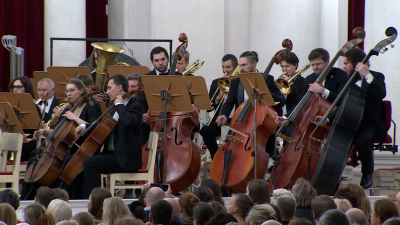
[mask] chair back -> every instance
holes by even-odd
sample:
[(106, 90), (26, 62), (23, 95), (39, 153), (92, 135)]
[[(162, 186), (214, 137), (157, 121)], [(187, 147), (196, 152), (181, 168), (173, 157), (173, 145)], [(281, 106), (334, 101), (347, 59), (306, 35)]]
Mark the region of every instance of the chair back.
[(387, 130), (387, 132), (390, 128), (391, 127), (392, 113), (391, 101), (385, 100), (383, 101), (382, 102), (382, 106), (384, 114), (385, 119), (385, 123)]
[(156, 155), (158, 140), (158, 132), (150, 132), (149, 143), (148, 141), (149, 155), (147, 164), (147, 168), (145, 168), (149, 171), (149, 175), (151, 173), (153, 173), (154, 175)]

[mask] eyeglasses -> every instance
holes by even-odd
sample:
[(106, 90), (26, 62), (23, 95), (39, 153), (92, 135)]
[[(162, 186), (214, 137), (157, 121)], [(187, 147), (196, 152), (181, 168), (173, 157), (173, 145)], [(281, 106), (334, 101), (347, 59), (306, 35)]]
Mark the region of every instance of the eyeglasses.
[(25, 87), (22, 85), (13, 85), (12, 88), (13, 89), (21, 90), (21, 89)]

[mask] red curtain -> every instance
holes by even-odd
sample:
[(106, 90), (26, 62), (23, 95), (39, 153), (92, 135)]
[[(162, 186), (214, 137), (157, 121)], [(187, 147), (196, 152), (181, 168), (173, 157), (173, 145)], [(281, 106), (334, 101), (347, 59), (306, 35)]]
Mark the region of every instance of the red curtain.
[[(17, 36), (17, 47), (23, 48), (25, 53), (24, 60), (25, 63), (24, 68), (24, 74), (27, 76), (32, 77), (33, 71), (39, 71), (43, 70), (44, 60), (44, 0), (0, 0), (0, 37), (7, 34)], [(6, 50), (3, 46), (0, 46), (0, 91), (8, 91), (8, 87), (10, 80), (10, 52)]]
[[(86, 38), (108, 38), (108, 17), (106, 14), (106, 5), (108, 4), (108, 0), (86, 0)], [(92, 52), (93, 48), (90, 44), (92, 43), (87, 41), (86, 46), (86, 52), (88, 58)]]
[[(352, 33), (354, 28), (359, 27), (363, 27), (364, 29), (365, 6), (365, 0), (349, 0), (348, 11), (348, 40), (352, 40), (352, 39), (356, 38)], [(364, 46), (363, 42), (358, 45), (362, 50)]]

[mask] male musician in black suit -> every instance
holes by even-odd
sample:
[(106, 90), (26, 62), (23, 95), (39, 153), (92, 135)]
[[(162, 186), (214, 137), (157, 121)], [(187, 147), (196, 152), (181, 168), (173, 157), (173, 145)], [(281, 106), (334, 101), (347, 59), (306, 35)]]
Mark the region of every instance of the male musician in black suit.
[[(108, 79), (107, 84), (107, 93), (110, 97), (111, 100), (114, 100), (115, 108), (112, 113), (114, 119), (118, 121), (116, 126), (109, 136), (104, 145), (104, 148), (102, 153), (88, 157), (84, 162), (84, 169), (83, 174), (84, 178), (83, 191), (83, 198), (87, 200), (93, 188), (100, 186), (101, 182), (101, 174), (132, 171), (141, 168), (142, 164), (142, 159), (140, 137), (140, 130), (142, 119), (141, 107), (133, 98), (125, 99), (121, 98), (128, 90), (128, 80), (122, 75), (115, 75)], [(77, 135), (80, 135), (89, 124), (83, 124), (76, 128)]]
[[(381, 73), (369, 70), (369, 65), (361, 63), (366, 55), (363, 51), (357, 48), (355, 48), (346, 52), (344, 56), (344, 64), (343, 68), (349, 77), (356, 71), (360, 74), (354, 84), (365, 90), (365, 101), (363, 117), (357, 132), (354, 138), (353, 144), (356, 146), (362, 167), (361, 171), (363, 175), (360, 184), (364, 188), (369, 188), (372, 184), (372, 174), (374, 170), (374, 166), (372, 149), (369, 143), (375, 138), (382, 140), (386, 139), (387, 131), (385, 123), (385, 119), (382, 104), (382, 100), (386, 95), (386, 91), (384, 79), (384, 75)], [(335, 111), (328, 116), (329, 121), (333, 122)]]
[[(227, 99), (222, 108), (221, 112), (216, 121), (219, 126), (226, 124), (230, 113), (234, 106), (239, 107), (245, 100), (249, 99), (239, 78), (231, 80), (230, 90)], [(258, 60), (258, 56), (256, 52), (248, 51), (242, 53), (239, 59), (239, 63), (240, 67), (242, 73), (257, 72), (256, 67)], [(271, 94), (275, 102), (279, 102), (278, 106), (283, 106), (285, 103), (285, 98), (275, 84), (273, 76), (267, 75), (265, 80)], [(275, 135), (271, 135), (267, 142), (266, 152), (271, 156), (274, 150)]]
[[(216, 137), (221, 135), (221, 127), (217, 125), (215, 121), (222, 107), (222, 102), (217, 111), (213, 112), (214, 116), (212, 120), (208, 126), (203, 126), (200, 132), (203, 138), (204, 142), (208, 149), (211, 155), (211, 158), (213, 158), (218, 148)], [(232, 73), (238, 65), (238, 61), (236, 57), (231, 54), (226, 54), (222, 59), (222, 70), (224, 74), (223, 78), (228, 78)], [(216, 109), (218, 105), (222, 99), (226, 95), (222, 91), (218, 90), (218, 81), (221, 78), (217, 78), (212, 81), (209, 92), (210, 101), (215, 93), (215, 97), (211, 103), (214, 109)]]
[[(43, 102), (47, 102), (47, 105), (43, 119), (46, 123), (49, 121), (52, 115), (54, 108), (59, 105), (60, 100), (54, 97), (55, 90), (55, 86), (54, 81), (49, 78), (45, 78), (43, 79), (42, 79), (38, 82), (37, 87), (38, 96), (42, 97)], [(44, 106), (44, 104), (43, 104), (39, 106), (43, 112)]]

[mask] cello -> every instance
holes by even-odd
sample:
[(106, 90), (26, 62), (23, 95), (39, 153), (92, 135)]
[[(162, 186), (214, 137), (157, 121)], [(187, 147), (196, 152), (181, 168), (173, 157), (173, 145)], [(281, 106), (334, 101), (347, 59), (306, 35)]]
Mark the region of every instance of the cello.
[[(234, 113), (230, 125), (231, 129), (230, 133), (227, 137), (229, 140), (217, 150), (210, 167), (210, 177), (218, 182), (221, 187), (233, 193), (241, 193), (245, 192), (247, 184), (251, 179), (263, 178), (266, 172), (269, 158), (269, 154), (265, 152), (265, 147), (269, 136), (275, 132), (277, 126), (274, 121), (278, 116), (275, 110), (269, 106), (257, 106), (256, 113), (256, 126), (255, 123), (254, 110), (249, 99), (240, 105)], [(281, 60), (292, 48), (292, 43), (289, 39), (285, 39), (282, 44), (285, 49), (279, 51), (274, 55), (262, 76), (266, 79), (274, 63), (278, 64)], [(257, 143), (257, 152), (254, 153), (255, 146), (254, 139), (255, 130), (257, 130), (256, 145)], [(256, 178), (254, 172), (256, 169), (257, 174)], [(255, 156), (257, 161), (254, 160)]]
[[(289, 116), (287, 122), (294, 121), (295, 127), (292, 136), (289, 138), (281, 134), (285, 125), (281, 126), (276, 134), (289, 142), (282, 150), (279, 155), (278, 160), (274, 165), (273, 172), (270, 177), (269, 184), (271, 190), (279, 188), (291, 189), (295, 181), (299, 178), (305, 178), (308, 180), (313, 175), (322, 145), (323, 144), (310, 138), (310, 135), (316, 126), (312, 121), (316, 116), (325, 114), (331, 104), (328, 100), (324, 99), (320, 94), (315, 94), (308, 91), (303, 97)], [(338, 52), (318, 77), (315, 82), (321, 84), (326, 77), (338, 58), (350, 49), (362, 42), (365, 35), (364, 30), (360, 27), (354, 29), (353, 33), (357, 38), (346, 43)], [(316, 138), (321, 139), (325, 138), (329, 131), (329, 125), (319, 127), (316, 133)]]
[[(333, 121), (326, 140), (316, 140), (325, 143), (324, 147), (322, 148), (320, 157), (319, 157), (311, 183), (316, 190), (318, 194), (333, 195), (341, 177), (344, 168), (353, 145), (353, 141), (362, 119), (364, 110), (364, 99), (365, 91), (356, 85), (351, 86), (359, 75), (358, 71), (355, 71), (324, 116), (317, 125), (317, 127), (323, 124), (329, 113), (331, 113), (341, 96), (344, 95), (344, 97)], [(385, 46), (390, 45), (397, 37), (397, 32), (395, 28), (390, 27), (386, 29), (385, 33), (388, 38), (381, 41), (372, 49), (370, 51), (362, 61), (363, 64), (367, 63), (371, 56), (375, 55), (378, 56), (381, 49), (385, 49)], [(313, 132), (310, 137), (313, 138)]]

